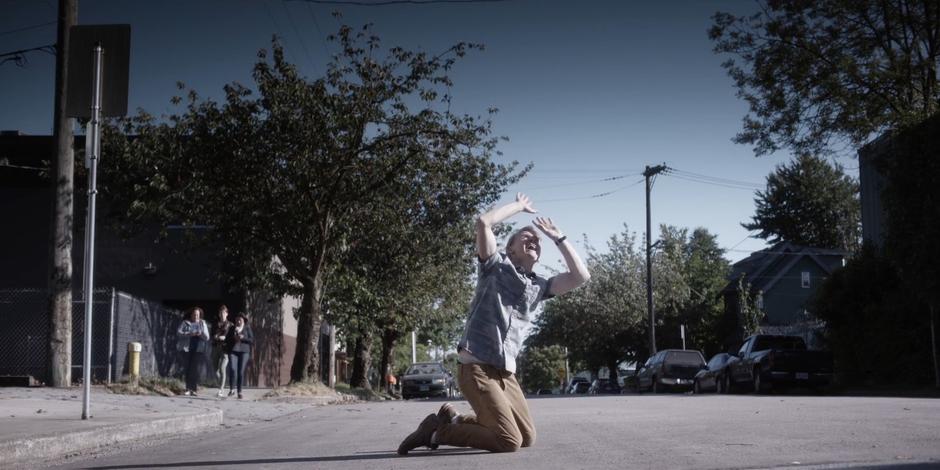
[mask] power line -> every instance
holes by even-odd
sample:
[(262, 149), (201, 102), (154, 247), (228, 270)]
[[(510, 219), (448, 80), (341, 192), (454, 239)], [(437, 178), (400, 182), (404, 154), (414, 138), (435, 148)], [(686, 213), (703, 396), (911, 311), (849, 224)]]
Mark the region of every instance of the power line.
[(51, 22), (47, 22), (33, 25), (11, 30), (0, 32), (0, 36), (16, 33), (47, 26), (54, 25), (58, 22), (52, 20)]
[(632, 174), (627, 174), (609, 177), (605, 178), (574, 182), (545, 185), (527, 189), (529, 191), (534, 191), (544, 189), (578, 185), (612, 181), (618, 180), (632, 176), (637, 176), (643, 173), (630, 173)]
[(685, 176), (691, 178), (696, 178), (721, 183), (734, 185), (749, 186), (763, 187), (763, 184), (731, 179), (700, 174), (669, 167), (667, 171)]
[(303, 50), (307, 58), (314, 70), (312, 71), (316, 72), (317, 66), (305, 43), (303, 36), (300, 33), (296, 25), (290, 12), (285, 3), (280, 3), (287, 15), (288, 19), (290, 25), (301, 44)]
[(417, 5), (440, 4), (461, 4), (484, 3), (499, 3), (511, 1), (512, 0), (387, 0), (370, 2), (366, 1), (340, 0), (286, 0), (289, 1), (301, 1), (309, 3), (332, 5), (341, 5), (364, 6), (368, 7), (406, 4)]
[(11, 62), (20, 67), (24, 67), (28, 62), (27, 58), (25, 54), (36, 51), (45, 52), (51, 55), (55, 56), (56, 52), (56, 44), (51, 44), (47, 45), (41, 46), (0, 54), (0, 66), (7, 62)]
[(320, 26), (315, 13), (311, 4), (310, 3), (306, 3), (307, 10), (310, 15), (314, 25), (318, 33), (319, 39), (324, 51), (325, 57), (330, 58), (332, 54), (330, 54), (326, 43), (324, 34)]
[(723, 182), (714, 180), (688, 176), (667, 171), (666, 175), (675, 178), (687, 181), (723, 187), (731, 189), (737, 189), (751, 191), (755, 191), (761, 189), (761, 186), (749, 183), (735, 183)]
[(556, 202), (578, 200), (591, 199), (605, 197), (615, 193), (632, 187), (644, 182), (646, 180), (642, 179), (634, 183), (616, 188), (610, 191), (608, 191), (591, 195), (578, 197), (541, 200), (540, 199), (539, 203), (550, 202)]

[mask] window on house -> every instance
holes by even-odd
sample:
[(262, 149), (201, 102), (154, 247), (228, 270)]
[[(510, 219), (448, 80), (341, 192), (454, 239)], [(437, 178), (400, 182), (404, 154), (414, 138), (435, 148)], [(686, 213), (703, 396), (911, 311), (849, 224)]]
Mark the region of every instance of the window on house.
[(802, 272), (801, 275), (801, 284), (802, 288), (810, 288), (810, 272)]

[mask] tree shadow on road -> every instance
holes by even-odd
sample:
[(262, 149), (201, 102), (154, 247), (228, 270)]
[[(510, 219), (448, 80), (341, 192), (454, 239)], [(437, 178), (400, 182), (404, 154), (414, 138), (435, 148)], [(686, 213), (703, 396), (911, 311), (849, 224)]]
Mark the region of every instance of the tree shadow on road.
[(205, 467), (248, 465), (253, 466), (269, 464), (313, 463), (376, 460), (407, 458), (421, 458), (435, 456), (487, 454), (491, 452), (470, 448), (454, 448), (452, 449), (440, 449), (433, 451), (421, 451), (413, 452), (406, 456), (401, 456), (393, 451), (373, 451), (361, 452), (351, 455), (344, 455), (313, 457), (263, 458), (264, 459), (187, 461), (167, 463), (124, 464), (105, 466), (84, 467), (90, 470), (145, 469), (150, 468)]

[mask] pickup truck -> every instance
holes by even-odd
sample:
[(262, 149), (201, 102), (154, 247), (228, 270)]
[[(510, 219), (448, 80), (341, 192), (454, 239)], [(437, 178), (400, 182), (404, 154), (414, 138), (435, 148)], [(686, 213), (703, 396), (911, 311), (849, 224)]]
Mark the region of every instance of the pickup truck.
[(819, 390), (830, 384), (833, 374), (833, 360), (831, 352), (821, 351), (809, 351), (801, 337), (795, 336), (765, 335), (754, 335), (747, 338), (735, 356), (738, 358), (729, 365), (729, 380), (731, 389), (751, 389), (756, 393), (766, 393), (776, 387), (791, 386), (799, 386)]

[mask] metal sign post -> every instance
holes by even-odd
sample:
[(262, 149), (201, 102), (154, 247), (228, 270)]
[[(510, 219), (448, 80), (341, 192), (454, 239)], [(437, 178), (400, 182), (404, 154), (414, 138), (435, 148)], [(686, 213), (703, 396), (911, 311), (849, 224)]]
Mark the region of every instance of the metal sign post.
[[(97, 169), (101, 153), (101, 116), (125, 116), (127, 104), (127, 87), (130, 25), (104, 25), (100, 26), (73, 26), (70, 32), (72, 44), (69, 60), (69, 86), (67, 113), (70, 117), (85, 117), (89, 118), (85, 139), (85, 166), (88, 170), (88, 202), (86, 215), (83, 276), (83, 299), (85, 308), (83, 366), (83, 398), (82, 419), (91, 419), (90, 406), (92, 347), (92, 328), (93, 320)], [(108, 87), (107, 99), (104, 93), (106, 82)], [(91, 83), (86, 82), (90, 75)]]
[(94, 48), (94, 70), (91, 115), (86, 136), (86, 167), (89, 173), (88, 178), (88, 201), (85, 237), (83, 288), (83, 295), (85, 310), (85, 324), (83, 367), (83, 404), (82, 419), (90, 419), (91, 353), (93, 297), (94, 283), (93, 275), (94, 271), (95, 223), (97, 185), (97, 165), (100, 149), (100, 124), (102, 81), (102, 62), (103, 48), (99, 42)]

